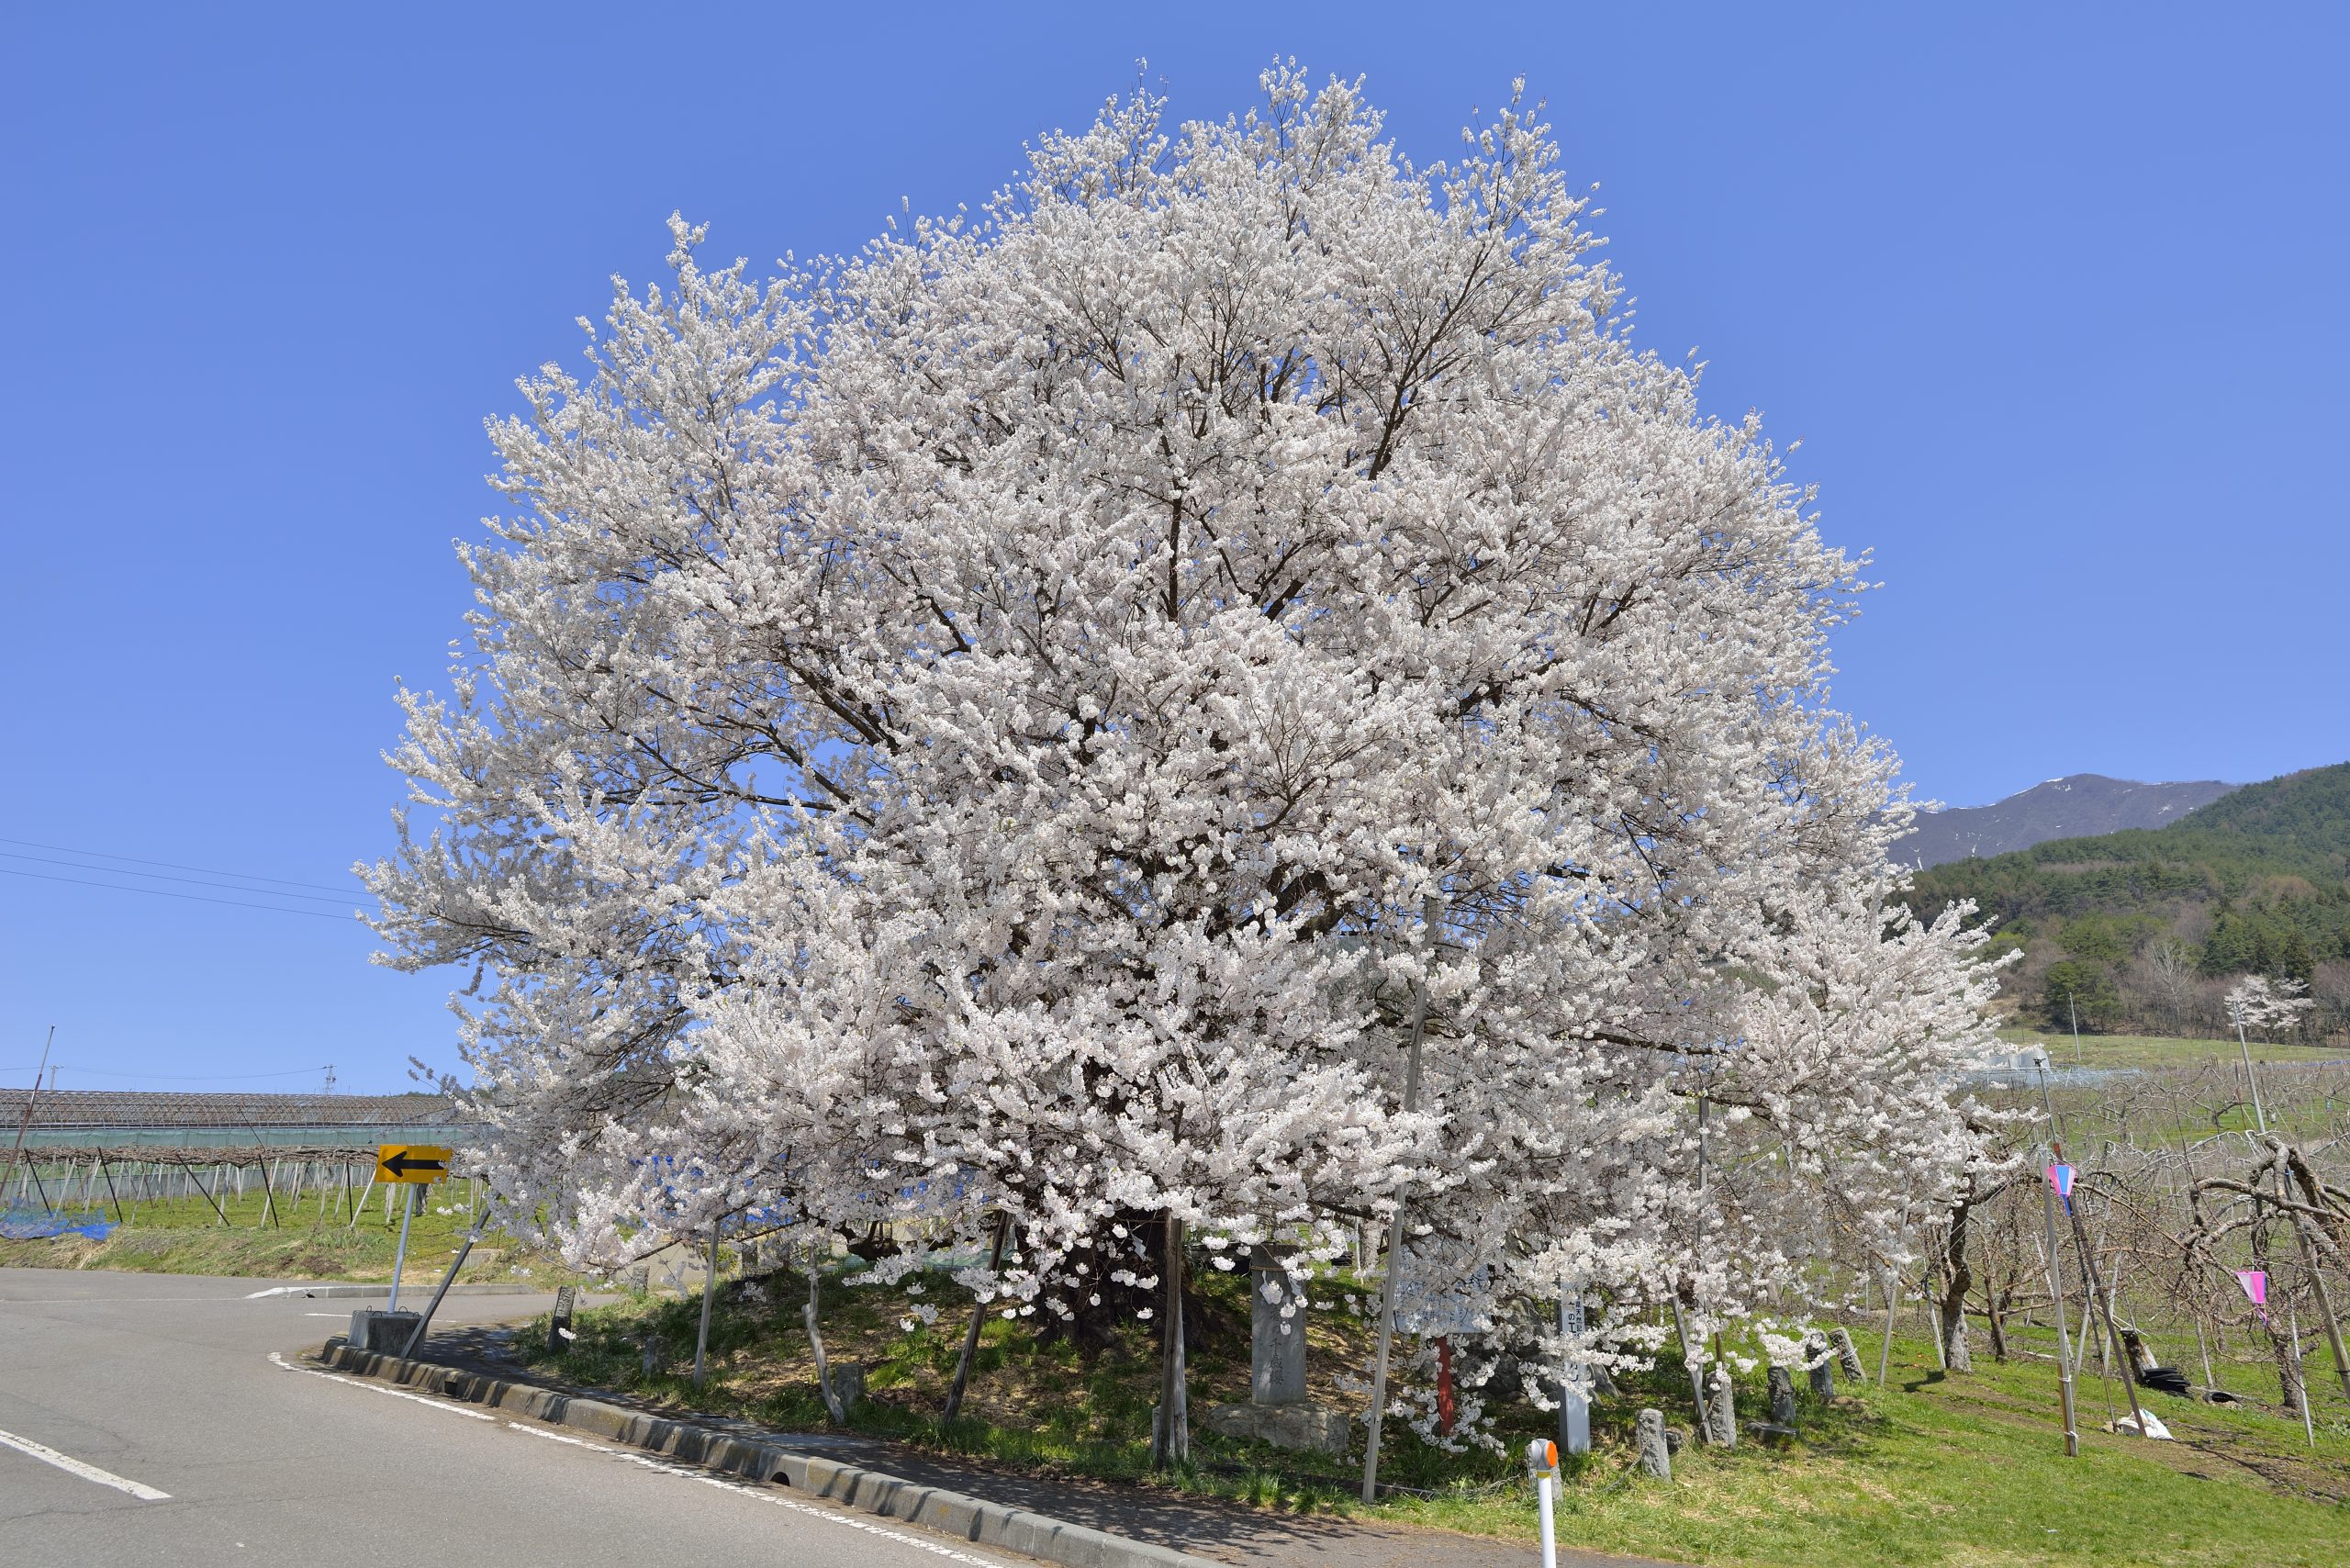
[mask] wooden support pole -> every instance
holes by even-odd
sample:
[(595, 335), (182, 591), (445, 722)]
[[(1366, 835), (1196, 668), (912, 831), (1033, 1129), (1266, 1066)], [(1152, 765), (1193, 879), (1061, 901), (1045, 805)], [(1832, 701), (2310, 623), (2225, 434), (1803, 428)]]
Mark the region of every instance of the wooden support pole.
[[(942, 1417), (942, 1423), (951, 1423), (957, 1418), (990, 1303), (975, 1300), (972, 1316), (963, 1343)], [(1008, 1240), (1012, 1219), (1010, 1210), (1000, 1210), (989, 1262), (990, 1275), (1000, 1272)]]

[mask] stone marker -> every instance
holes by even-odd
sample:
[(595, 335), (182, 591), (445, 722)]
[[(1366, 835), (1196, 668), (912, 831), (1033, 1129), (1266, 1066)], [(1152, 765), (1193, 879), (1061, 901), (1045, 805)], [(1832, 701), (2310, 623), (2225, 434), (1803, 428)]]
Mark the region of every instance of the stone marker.
[(562, 1354), (568, 1349), (576, 1299), (576, 1286), (567, 1283), (559, 1289), (550, 1320), (545, 1349), (549, 1354)]
[(1862, 1361), (1849, 1332), (1840, 1325), (1830, 1332), (1838, 1365), (1847, 1381), (1857, 1383), (1865, 1381)]
[(1251, 1379), (1249, 1402), (1214, 1406), (1205, 1413), (1204, 1425), (1222, 1435), (1287, 1449), (1346, 1456), (1351, 1444), (1352, 1422), (1345, 1413), (1314, 1403), (1306, 1397), (1305, 1292), (1288, 1274), (1279, 1255), (1261, 1246), (1251, 1253)]
[(625, 1271), (622, 1279), (624, 1289), (634, 1294), (643, 1295), (649, 1293), (651, 1271), (649, 1265), (638, 1265)]
[(1305, 1294), (1273, 1253), (1260, 1246), (1251, 1258), (1251, 1403), (1260, 1406), (1280, 1406), (1300, 1402), (1306, 1397)]
[(1810, 1392), (1818, 1398), (1826, 1399), (1832, 1397), (1834, 1389), (1830, 1343), (1825, 1336), (1814, 1333), (1807, 1337), (1805, 1350)]
[(1708, 1402), (1707, 1423), (1707, 1441), (1726, 1449), (1734, 1449), (1737, 1445), (1737, 1427), (1734, 1386), (1726, 1371), (1717, 1368)]
[(1767, 1370), (1767, 1377), (1770, 1420), (1775, 1426), (1793, 1428), (1796, 1422), (1796, 1394), (1791, 1371), (1786, 1366), (1773, 1364)]
[(850, 1361), (834, 1361), (827, 1365), (834, 1399), (827, 1404), (836, 1404), (844, 1415), (853, 1410), (865, 1394), (866, 1369), (862, 1363)]
[(1210, 1430), (1242, 1440), (1262, 1442), (1277, 1447), (1343, 1457), (1348, 1453), (1353, 1426), (1346, 1413), (1304, 1400), (1278, 1406), (1237, 1403), (1214, 1405), (1206, 1411), (1203, 1423)]
[(1656, 1408), (1643, 1408), (1637, 1414), (1636, 1429), (1639, 1466), (1647, 1474), (1664, 1480), (1671, 1480), (1671, 1462), (1662, 1413)]

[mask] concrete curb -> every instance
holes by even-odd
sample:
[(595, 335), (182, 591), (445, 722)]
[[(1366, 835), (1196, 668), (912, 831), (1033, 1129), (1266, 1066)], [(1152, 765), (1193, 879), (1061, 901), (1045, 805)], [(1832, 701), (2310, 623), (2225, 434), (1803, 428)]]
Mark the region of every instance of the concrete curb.
[[(389, 1297), (389, 1284), (319, 1283), (274, 1287), (248, 1294), (243, 1299), (252, 1300), (297, 1297), (336, 1298)], [(534, 1284), (468, 1283), (450, 1285), (447, 1295), (552, 1294), (551, 1287)], [(403, 1290), (414, 1294), (430, 1294), (431, 1284), (415, 1285), (403, 1281)]]
[(443, 1398), (487, 1406), (593, 1433), (607, 1439), (764, 1483), (778, 1483), (862, 1511), (922, 1526), (967, 1541), (1000, 1548), (1072, 1568), (1230, 1568), (1223, 1563), (786, 1448), (716, 1433), (689, 1424), (477, 1372), (353, 1350), (330, 1340), (322, 1359), (341, 1371), (431, 1392)]

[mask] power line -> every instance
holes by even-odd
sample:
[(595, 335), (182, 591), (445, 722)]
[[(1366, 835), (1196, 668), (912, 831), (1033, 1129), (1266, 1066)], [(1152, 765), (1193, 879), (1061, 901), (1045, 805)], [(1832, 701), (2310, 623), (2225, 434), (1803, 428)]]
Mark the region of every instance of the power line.
[(323, 912), (280, 905), (256, 903), (214, 898), (169, 890), (101, 882), (0, 868), (0, 874), (130, 892), (297, 914), (339, 921), (352, 918)]
[[(84, 865), (76, 861), (62, 860), (0, 850), (0, 857), (86, 870), (106, 870), (117, 875), (132, 875), (153, 879), (163, 879), (227, 890), (252, 892), (270, 897), (304, 899), (315, 902), (351, 902), (352, 895), (348, 891), (334, 895), (285, 891), (268, 888), (237, 886), (233, 883), (205, 881), (194, 877), (175, 876), (162, 872), (134, 870), (125, 868)], [(239, 875), (232, 873), (216, 873), (226, 876)], [(247, 879), (251, 880), (266, 880), (263, 879)]]
[[(92, 1069), (73, 1064), (53, 1064), (62, 1067), (68, 1067), (78, 1073), (121, 1078), (151, 1079), (170, 1081), (229, 1081), (308, 1075), (327, 1070), (315, 1067), (268, 1072), (228, 1075), (180, 1075)], [(23, 1070), (0, 1069), (0, 1072)]]
[(347, 893), (347, 890), (300, 881), (129, 857), (71, 846), (56, 846), (0, 836), (0, 843), (101, 859), (123, 860), (135, 864), (158, 866), (172, 869), (237, 878), (250, 881), (267, 882), (334, 893)]

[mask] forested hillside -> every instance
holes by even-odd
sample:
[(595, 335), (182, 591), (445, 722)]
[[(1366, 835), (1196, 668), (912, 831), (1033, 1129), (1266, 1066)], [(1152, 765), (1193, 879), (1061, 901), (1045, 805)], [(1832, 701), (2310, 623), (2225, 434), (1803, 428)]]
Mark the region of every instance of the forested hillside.
[(2235, 978), (2252, 972), (2306, 981), (2318, 1005), (2304, 1032), (2317, 1036), (2350, 1032), (2350, 763), (2287, 776), (2234, 791), (2167, 827), (2045, 842), (2019, 852), (1934, 867), (1917, 877), (1912, 905), (1928, 916), (1957, 900), (1971, 899), (1997, 925), (1996, 950), (2023, 949), (2026, 958), (2007, 976), (2006, 993), (2020, 1016), (2053, 1027), (2066, 1026), (2076, 1007), (2082, 1029), (2216, 1034), (2224, 1027), (2221, 998)]

